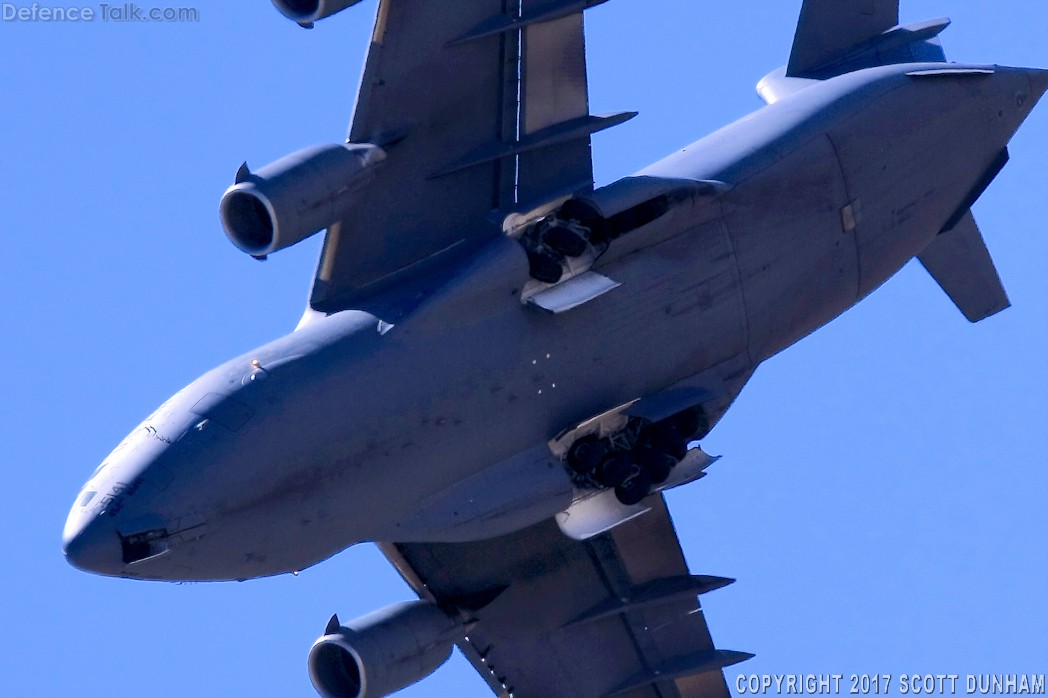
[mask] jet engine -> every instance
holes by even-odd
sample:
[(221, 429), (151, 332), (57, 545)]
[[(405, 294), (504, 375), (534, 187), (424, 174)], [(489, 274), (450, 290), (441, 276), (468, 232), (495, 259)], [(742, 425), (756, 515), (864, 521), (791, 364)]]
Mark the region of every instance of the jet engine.
[(238, 171), (235, 184), (224, 193), (220, 203), (220, 215), (226, 234), (237, 247), (255, 257), (262, 257), (296, 243), (344, 218), (351, 206), (358, 202), (375, 172), (377, 165), (385, 160), (385, 152), (379, 147), (368, 144), (338, 144), (306, 148), (251, 173), (245, 163)]
[(330, 16), (362, 1), (363, 0), (273, 0), (273, 3), (282, 14), (303, 26), (310, 27), (313, 22)]
[(465, 627), (427, 600), (396, 604), (364, 616), (342, 626), (335, 615), (330, 621), (324, 635), (315, 642), (310, 651), (308, 661), (309, 674), (314, 687), (325, 698), (379, 698), (400, 690), (428, 676), (449, 658), (454, 642), (466, 633)]

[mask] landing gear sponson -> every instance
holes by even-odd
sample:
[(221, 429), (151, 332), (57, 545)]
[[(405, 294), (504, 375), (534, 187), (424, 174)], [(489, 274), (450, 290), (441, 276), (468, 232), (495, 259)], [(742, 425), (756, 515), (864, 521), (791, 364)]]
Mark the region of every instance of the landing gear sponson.
[(693, 407), (656, 422), (622, 414), (607, 415), (580, 426), (563, 458), (571, 473), (576, 486), (584, 489), (613, 488), (617, 499), (626, 506), (635, 505), (647, 497), (653, 487), (665, 483), (673, 468), (686, 456), (689, 442), (703, 438), (709, 430), (709, 421), (701, 407)]

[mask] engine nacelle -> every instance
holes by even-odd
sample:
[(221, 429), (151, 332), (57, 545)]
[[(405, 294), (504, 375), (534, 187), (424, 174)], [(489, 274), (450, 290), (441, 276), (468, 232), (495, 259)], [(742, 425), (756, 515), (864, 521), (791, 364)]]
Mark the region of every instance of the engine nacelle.
[(379, 147), (368, 144), (339, 144), (311, 147), (285, 157), (252, 173), (243, 165), (237, 175), (236, 183), (225, 192), (220, 203), (220, 215), (226, 234), (237, 247), (253, 256), (261, 257), (290, 246), (343, 219), (351, 207), (358, 202), (375, 172), (376, 166), (385, 159), (385, 152)]
[(428, 676), (449, 658), (454, 642), (465, 634), (465, 628), (429, 601), (417, 601), (396, 604), (364, 616), (342, 626), (333, 617), (325, 634), (315, 642), (309, 653), (308, 665), (311, 683), (324, 698), (379, 698), (400, 690)]
[(362, 1), (363, 0), (273, 0), (273, 3), (282, 14), (299, 24), (307, 27), (311, 26), (313, 22), (330, 16)]

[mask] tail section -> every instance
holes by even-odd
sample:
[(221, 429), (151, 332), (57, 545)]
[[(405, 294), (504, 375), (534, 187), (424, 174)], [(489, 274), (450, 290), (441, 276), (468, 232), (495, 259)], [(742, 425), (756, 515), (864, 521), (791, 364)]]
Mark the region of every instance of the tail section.
[(812, 80), (823, 80), (862, 69), (889, 64), (945, 62), (946, 56), (937, 36), (950, 25), (950, 19), (942, 18), (899, 27), (899, 0), (804, 0), (788, 65), (766, 76), (758, 86), (758, 92), (766, 102), (771, 103), (810, 84)]
[(898, 25), (899, 21), (899, 0), (806, 0), (803, 4), (786, 75), (790, 77), (815, 77), (829, 66)]
[(899, 0), (805, 0), (802, 9), (789, 63), (785, 74), (790, 77), (823, 79), (865, 68), (898, 63), (945, 61), (944, 53), (936, 38), (950, 23), (948, 19), (939, 19), (901, 27), (899, 23)]
[[(804, 0), (789, 63), (765, 77), (757, 86), (758, 93), (769, 104), (823, 80), (877, 66), (916, 63), (946, 63), (946, 56), (937, 36), (951, 24), (949, 19), (937, 19), (904, 26), (899, 26), (899, 0)], [(957, 208), (939, 234), (917, 258), (970, 322), (978, 322), (1010, 307), (1010, 302), (970, 209), (1008, 160), (1005, 149)], [(1017, 97), (1021, 116), (1015, 128), (1048, 90), (1048, 70), (1022, 69), (1029, 82), (1029, 92), (1021, 90)], [(915, 79), (956, 79), (958, 75), (995, 73), (993, 69), (967, 70), (962, 69), (925, 70), (909, 73)]]

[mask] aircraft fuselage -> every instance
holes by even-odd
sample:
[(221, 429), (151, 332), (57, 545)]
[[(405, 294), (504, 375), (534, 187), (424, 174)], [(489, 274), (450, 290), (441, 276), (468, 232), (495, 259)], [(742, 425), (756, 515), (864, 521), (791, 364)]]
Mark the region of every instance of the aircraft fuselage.
[(243, 579), (304, 569), (357, 542), (473, 540), (498, 535), (549, 518), (572, 503), (572, 478), (544, 444), (556, 434), (608, 409), (697, 378), (722, 387), (725, 405), (731, 402), (758, 364), (830, 321), (887, 280), (931, 242), (995, 161), (1045, 88), (1044, 75), (1004, 67), (985, 74), (907, 76), (910, 72), (945, 68), (937, 64), (891, 66), (860, 71), (812, 85), (721, 130), (638, 173), (642, 176), (724, 182), (729, 188), (717, 196), (690, 196), (656, 220), (615, 240), (593, 268), (622, 286), (561, 315), (548, 315), (519, 302), (529, 265), (518, 242), (501, 236), (446, 268), (417, 275), (385, 307), (399, 307), (393, 315), (350, 309), (306, 322), (297, 331), (224, 364), (191, 383), (136, 429), (89, 480), (71, 511), (65, 534), (67, 557), (79, 567), (104, 574), (153, 579)]

